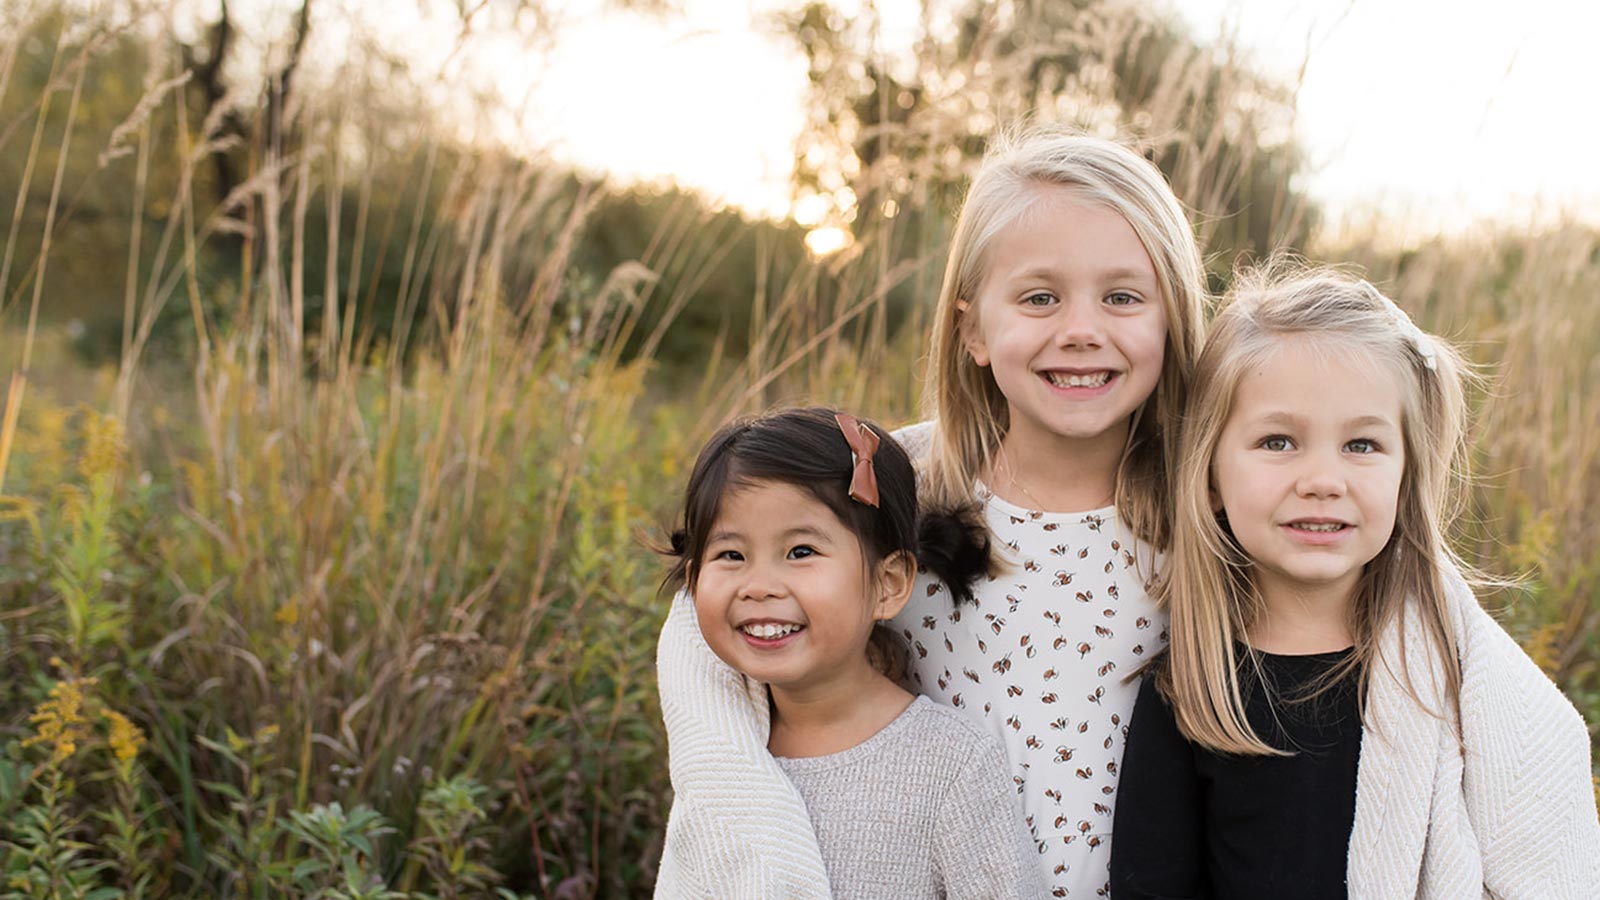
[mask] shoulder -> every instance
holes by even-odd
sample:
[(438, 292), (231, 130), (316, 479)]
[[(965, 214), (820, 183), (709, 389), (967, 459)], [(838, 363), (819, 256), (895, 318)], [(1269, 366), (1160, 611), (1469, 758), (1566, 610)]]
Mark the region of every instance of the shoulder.
[(924, 696), (919, 696), (908, 711), (917, 717), (919, 726), (924, 731), (939, 735), (945, 739), (964, 746), (981, 745), (999, 746), (998, 740), (975, 718), (954, 708), (937, 703)]
[(931, 449), (935, 437), (936, 421), (928, 420), (904, 426), (890, 433), (906, 451), (908, 456), (913, 460), (925, 458)]
[(933, 701), (925, 696), (918, 696), (906, 713), (912, 719), (910, 733), (927, 759), (938, 759), (951, 772), (974, 768), (1007, 770), (1006, 755), (1000, 740), (971, 715)]
[(1134, 708), (1134, 715), (1149, 718), (1159, 717), (1166, 721), (1175, 723), (1175, 717), (1170, 700), (1160, 684), (1167, 668), (1167, 652), (1163, 653), (1140, 670), (1138, 690)]
[(1506, 711), (1524, 716), (1569, 716), (1581, 722), (1576, 709), (1544, 671), (1534, 662), (1505, 628), (1484, 609), (1467, 583), (1453, 570), (1446, 574), (1446, 589), (1450, 594), (1456, 616), (1457, 650), (1462, 669), (1463, 715), (1470, 698), (1476, 700), (1481, 692), (1493, 692), (1509, 701)]

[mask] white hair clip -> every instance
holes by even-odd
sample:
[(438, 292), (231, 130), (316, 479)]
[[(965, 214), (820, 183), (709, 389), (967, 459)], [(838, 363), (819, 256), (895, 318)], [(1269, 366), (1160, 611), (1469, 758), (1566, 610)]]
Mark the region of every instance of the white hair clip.
[(1437, 359), (1432, 339), (1416, 325), (1406, 312), (1369, 282), (1364, 280), (1360, 283), (1377, 298), (1385, 308), (1396, 326), (1413, 346), (1421, 357), (1426, 368), (1433, 370), (1437, 370)]

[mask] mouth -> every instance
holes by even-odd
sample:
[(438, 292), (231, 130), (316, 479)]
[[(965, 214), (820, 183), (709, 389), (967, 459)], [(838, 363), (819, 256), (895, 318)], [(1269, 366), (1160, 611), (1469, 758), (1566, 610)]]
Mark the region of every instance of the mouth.
[(1106, 386), (1117, 374), (1111, 370), (1095, 370), (1079, 371), (1053, 369), (1040, 371), (1040, 376), (1054, 387), (1064, 389), (1096, 389)]
[(765, 621), (767, 622), (748, 622), (736, 627), (739, 632), (758, 644), (776, 644), (804, 630), (805, 626), (795, 623)]
[(1282, 527), (1299, 537), (1314, 541), (1331, 539), (1354, 529), (1354, 525), (1339, 520), (1319, 518), (1295, 519), (1284, 523)]

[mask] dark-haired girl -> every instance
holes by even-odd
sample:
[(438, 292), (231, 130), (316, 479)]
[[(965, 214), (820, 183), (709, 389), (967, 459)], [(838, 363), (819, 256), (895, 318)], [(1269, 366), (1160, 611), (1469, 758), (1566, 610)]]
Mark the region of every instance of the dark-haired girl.
[[(666, 585), (688, 587), (694, 602), (677, 604), (664, 633), (658, 667), (675, 797), (656, 892), (657, 897), (1035, 897), (1043, 893), (1002, 747), (979, 724), (953, 710), (910, 695), (892, 678), (894, 642), (875, 639), (881, 624), (905, 606), (921, 564), (960, 592), (988, 565), (986, 533), (969, 511), (919, 515), (913, 466), (903, 449), (881, 429), (830, 409), (791, 409), (730, 425), (702, 450), (690, 478), (681, 529), (673, 537), (674, 566)], [(768, 692), (769, 703), (750, 703), (751, 692)]]

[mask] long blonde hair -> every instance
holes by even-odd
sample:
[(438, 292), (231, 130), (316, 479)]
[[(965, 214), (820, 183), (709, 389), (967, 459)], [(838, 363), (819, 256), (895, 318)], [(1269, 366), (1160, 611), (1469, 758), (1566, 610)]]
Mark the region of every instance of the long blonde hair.
[(1152, 261), (1168, 325), (1162, 371), (1152, 395), (1138, 408), (1116, 479), (1115, 501), (1120, 517), (1135, 535), (1158, 548), (1165, 548), (1171, 528), (1167, 502), (1176, 428), (1204, 331), (1205, 274), (1191, 224), (1158, 167), (1127, 147), (1108, 140), (1049, 129), (1036, 129), (1001, 136), (991, 145), (972, 182), (957, 223), (935, 315), (924, 399), (925, 413), (938, 422), (924, 469), (923, 492), (931, 502), (948, 507), (970, 498), (975, 480), (990, 466), (1009, 427), (1007, 403), (990, 370), (974, 363), (963, 342), (963, 301), (974, 301), (987, 273), (991, 244), (997, 234), (1031, 210), (1048, 186), (1066, 186), (1085, 199), (1117, 212), (1129, 223)]
[[(1252, 755), (1282, 755), (1258, 736), (1247, 721), (1240, 688), (1240, 665), (1260, 666), (1259, 656), (1246, 645), (1245, 659), (1236, 652), (1265, 609), (1251, 576), (1251, 562), (1212, 507), (1213, 459), (1243, 376), (1291, 337), (1334, 352), (1348, 352), (1392, 372), (1400, 394), (1404, 458), (1393, 534), (1385, 547), (1365, 566), (1357, 586), (1349, 624), (1355, 643), (1353, 655), (1321, 681), (1325, 687), (1355, 672), (1363, 694), (1379, 657), (1380, 638), (1391, 628), (1401, 628), (1400, 641), (1428, 640), (1442, 666), (1444, 709), (1429, 711), (1443, 717), (1458, 704), (1460, 676), (1441, 564), (1454, 563), (1444, 529), (1459, 507), (1468, 370), (1458, 353), (1445, 341), (1422, 333), (1370, 284), (1334, 269), (1298, 267), (1281, 261), (1238, 274), (1229, 302), (1215, 319), (1198, 365), (1181, 432), (1174, 499), (1175, 532), (1156, 597), (1170, 615), (1170, 642), (1165, 664), (1156, 667), (1157, 684), (1171, 705), (1180, 730), (1190, 741), (1218, 752)], [(1415, 699), (1420, 696), (1403, 663), (1396, 675)], [(1407, 622), (1420, 626), (1421, 635), (1407, 634)], [(1404, 615), (1409, 602), (1416, 615)]]

